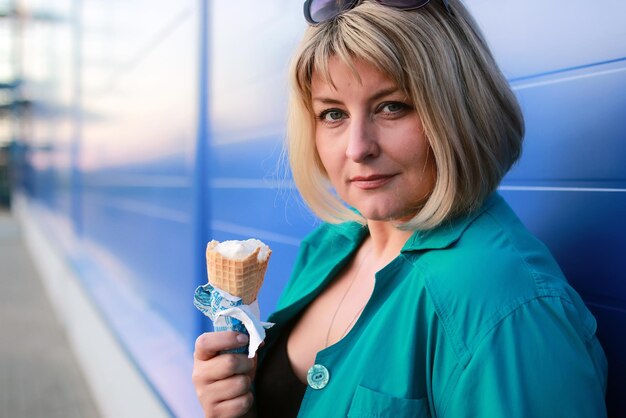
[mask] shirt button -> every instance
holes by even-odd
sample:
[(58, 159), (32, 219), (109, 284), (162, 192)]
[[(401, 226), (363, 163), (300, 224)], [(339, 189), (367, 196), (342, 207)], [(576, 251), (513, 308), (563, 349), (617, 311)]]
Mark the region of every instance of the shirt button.
[(312, 388), (316, 390), (322, 389), (328, 384), (330, 375), (328, 369), (322, 365), (315, 364), (308, 370), (307, 375), (307, 379), (308, 385)]

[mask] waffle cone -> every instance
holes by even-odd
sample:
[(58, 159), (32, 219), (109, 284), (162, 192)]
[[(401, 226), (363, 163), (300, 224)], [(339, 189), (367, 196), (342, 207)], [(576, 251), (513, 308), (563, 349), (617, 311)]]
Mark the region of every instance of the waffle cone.
[(234, 296), (242, 298), (244, 304), (248, 305), (255, 301), (264, 279), (271, 251), (264, 261), (258, 261), (257, 257), (260, 250), (259, 247), (245, 259), (235, 260), (227, 258), (213, 248), (220, 243), (214, 240), (207, 244), (206, 255), (207, 267), (209, 282), (214, 286), (229, 293)]

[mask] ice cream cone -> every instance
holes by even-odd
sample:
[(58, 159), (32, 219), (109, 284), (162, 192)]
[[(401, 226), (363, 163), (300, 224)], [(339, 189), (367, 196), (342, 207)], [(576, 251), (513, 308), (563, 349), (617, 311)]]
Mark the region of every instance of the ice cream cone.
[(241, 298), (244, 304), (248, 305), (255, 301), (264, 279), (271, 251), (267, 255), (264, 260), (258, 261), (259, 248), (243, 259), (231, 259), (224, 256), (219, 252), (214, 249), (220, 242), (213, 240), (207, 244), (206, 254), (207, 268), (209, 281), (212, 285), (237, 297)]

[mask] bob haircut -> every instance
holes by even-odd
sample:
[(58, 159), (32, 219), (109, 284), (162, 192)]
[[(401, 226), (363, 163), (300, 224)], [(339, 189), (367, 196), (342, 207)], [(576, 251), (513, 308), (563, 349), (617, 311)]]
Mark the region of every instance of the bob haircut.
[(304, 200), (317, 216), (330, 223), (357, 221), (365, 225), (366, 220), (337, 197), (315, 147), (315, 116), (312, 108), (311, 82), (314, 71), (332, 85), (332, 76), (328, 69), (329, 60), (336, 56), (356, 73), (354, 62), (360, 59), (372, 65), (392, 80), (412, 100), (419, 115), (436, 164), (436, 177), (433, 189), (413, 218), (397, 227), (408, 230), (431, 229), (454, 217), (469, 213), (481, 206), (485, 198), (496, 189), (502, 178), (520, 156), (524, 127), (523, 118), (518, 104), (506, 80), (498, 68), (475, 22), (463, 5), (458, 0), (449, 0), (451, 14), (440, 0), (432, 0), (429, 4), (417, 10), (405, 11), (367, 1), (327, 22), (308, 28), (292, 61), (289, 74), (291, 87), (287, 128), (287, 151), (294, 181)]

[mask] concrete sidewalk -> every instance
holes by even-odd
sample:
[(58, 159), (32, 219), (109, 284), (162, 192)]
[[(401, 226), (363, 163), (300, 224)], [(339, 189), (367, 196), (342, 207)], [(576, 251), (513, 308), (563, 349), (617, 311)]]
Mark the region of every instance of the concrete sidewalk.
[(47, 297), (29, 254), (24, 245), (19, 226), (8, 211), (0, 209), (0, 417), (17, 418), (99, 418), (99, 414), (62, 328)]

